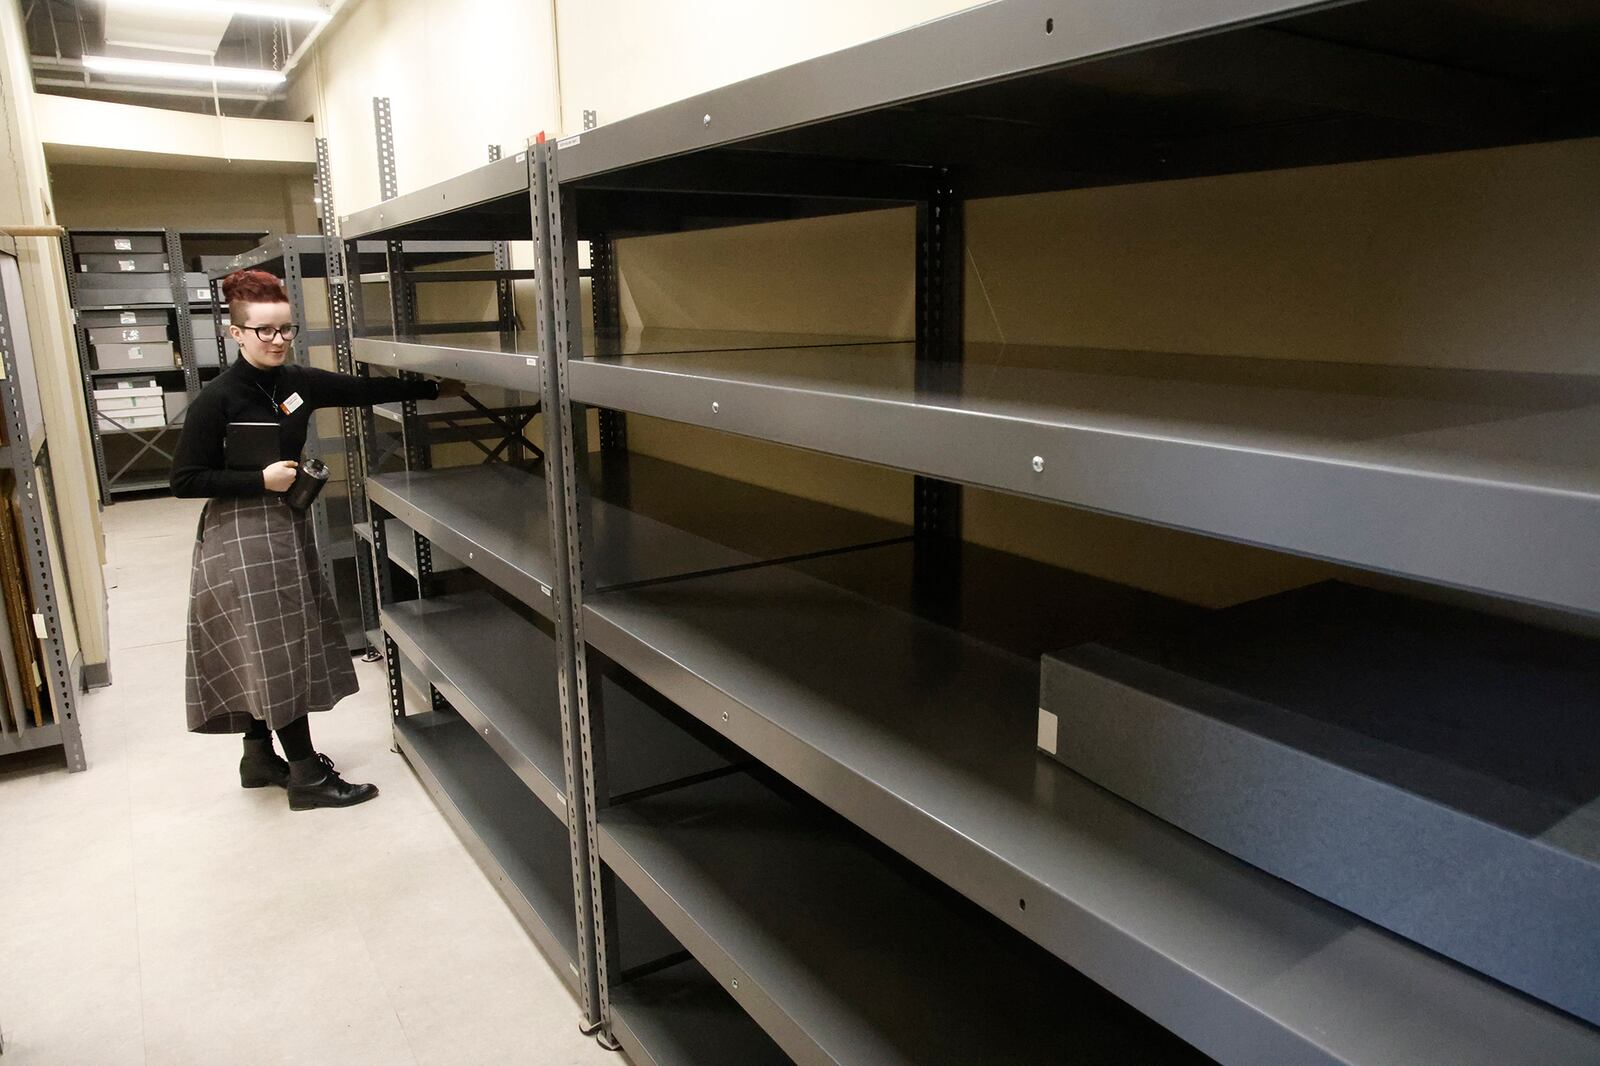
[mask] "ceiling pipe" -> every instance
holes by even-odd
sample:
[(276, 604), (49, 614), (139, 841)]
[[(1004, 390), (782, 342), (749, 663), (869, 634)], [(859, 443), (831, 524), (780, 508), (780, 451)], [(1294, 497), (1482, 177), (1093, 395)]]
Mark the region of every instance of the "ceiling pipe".
[(321, 34), (336, 22), (340, 14), (351, 0), (333, 0), (328, 6), (329, 19), (313, 24), (304, 38), (295, 45), (282, 69), (286, 75), (292, 72), (310, 51)]

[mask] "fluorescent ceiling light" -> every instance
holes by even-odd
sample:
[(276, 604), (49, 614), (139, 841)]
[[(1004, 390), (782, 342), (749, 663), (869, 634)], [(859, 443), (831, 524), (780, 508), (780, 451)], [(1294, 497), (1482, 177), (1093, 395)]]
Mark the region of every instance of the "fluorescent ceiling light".
[(105, 0), (107, 7), (164, 11), (187, 14), (219, 14), (316, 23), (328, 21), (332, 16), (324, 7), (270, 2), (263, 0)]
[(283, 72), (264, 69), (231, 67), (126, 59), (115, 57), (86, 55), (82, 59), (85, 69), (98, 73), (217, 84), (280, 85), (287, 80)]

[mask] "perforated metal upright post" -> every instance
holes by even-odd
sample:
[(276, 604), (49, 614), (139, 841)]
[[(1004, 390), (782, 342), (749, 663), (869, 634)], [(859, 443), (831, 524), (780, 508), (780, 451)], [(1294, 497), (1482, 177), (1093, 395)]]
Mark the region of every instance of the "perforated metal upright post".
[(222, 293), (222, 278), (212, 278), (209, 282), (212, 298), (218, 360), (218, 367), (225, 369), (228, 364), (226, 341), (226, 330), (231, 321), (227, 304)]
[(94, 393), (95, 388), (86, 329), (78, 309), (80, 300), (76, 275), (76, 259), (71, 237), (69, 232), (61, 237), (62, 252), (64, 259), (69, 299), (73, 310), (74, 334), (84, 391), (101, 505), (106, 507), (111, 502), (104, 445), (99, 430), (99, 417)]
[[(614, 239), (608, 234), (594, 236), (589, 242), (592, 316), (596, 343), (601, 352), (608, 352), (621, 338), (620, 289)], [(600, 444), (603, 451), (627, 451), (626, 413), (603, 408), (599, 413)]]
[[(385, 243), (393, 334), (399, 337), (413, 332), (416, 320), (414, 284), (408, 276), (404, 241), (391, 239)], [(373, 102), (379, 164), (380, 196), (385, 202), (399, 195), (394, 149), (391, 103), (388, 97), (375, 97)], [(415, 401), (407, 400), (400, 404), (403, 450), (407, 470), (429, 469), (431, 463), (430, 449)], [(432, 572), (430, 543), (424, 535), (414, 532), (418, 596), (426, 596)], [(419, 375), (401, 371), (400, 377), (415, 380)]]
[[(328, 143), (325, 138), (316, 138), (316, 170), (323, 224), (329, 317), (337, 372), (349, 374), (357, 373), (351, 345), (352, 328), (351, 301), (359, 298), (359, 289), (352, 295), (345, 248), (340, 235), (333, 191)], [(346, 468), (346, 483), (352, 527), (370, 520), (365, 487), (366, 465), (362, 422), (356, 408), (341, 408), (341, 422)], [(371, 547), (359, 536), (354, 536), (356, 578), (363, 635), (374, 633), (379, 626), (374, 564)], [(370, 661), (378, 653), (369, 643), (367, 657)]]
[[(502, 277), (496, 281), (497, 320), (502, 344), (508, 351), (515, 339), (517, 327), (514, 286), (510, 277)], [(511, 270), (510, 244), (502, 240), (492, 244), (494, 270), (507, 272)], [(507, 459), (513, 463), (521, 463), (525, 457), (521, 434), (517, 433), (509, 442)], [(503, 151), (500, 145), (492, 144), (488, 146), (488, 161), (493, 162), (502, 159)]]
[(39, 680), (49, 691), (56, 725), (71, 773), (87, 769), (69, 660), (64, 646), (62, 624), (50, 562), (46, 529), (42, 514), (42, 497), (34, 465), (33, 451), (18, 385), (19, 380), (10, 311), (0, 290), (0, 368), (5, 376), (0, 383), (0, 405), (3, 409), (10, 466), (14, 475), (21, 527), (21, 541), (35, 612), (33, 620), (44, 677)]
[(604, 909), (597, 905), (593, 888), (601, 884), (599, 856), (593, 844), (597, 830), (596, 795), (607, 795), (603, 760), (595, 757), (596, 741), (603, 743), (599, 722), (590, 718), (585, 644), (582, 636), (583, 549), (588, 530), (586, 494), (578, 483), (577, 455), (587, 455), (584, 420), (568, 411), (566, 371), (571, 358), (581, 358), (582, 333), (577, 321), (580, 299), (576, 233), (570, 200), (563, 206), (555, 180), (555, 144), (543, 144), (529, 150), (539, 285), (538, 324), (542, 357), (540, 363), (546, 453), (545, 478), (554, 557), (558, 692), (561, 713), (567, 813), (576, 903), (580, 1002), (586, 1031), (595, 1032), (609, 1046), (615, 1046), (608, 1029), (606, 936)]
[(201, 387), (193, 340), (192, 319), (190, 308), (190, 295), (185, 284), (185, 263), (180, 236), (177, 231), (167, 230), (164, 235), (170, 281), (176, 316), (180, 357), (186, 391), (191, 402), (198, 393)]
[[(936, 174), (928, 196), (918, 204), (916, 223), (916, 356), (920, 379), (927, 373), (948, 373), (962, 362), (964, 319), (964, 210), (948, 170), (942, 169)], [(915, 478), (915, 528), (919, 536), (959, 537), (961, 529), (961, 488), (953, 483), (919, 476)]]

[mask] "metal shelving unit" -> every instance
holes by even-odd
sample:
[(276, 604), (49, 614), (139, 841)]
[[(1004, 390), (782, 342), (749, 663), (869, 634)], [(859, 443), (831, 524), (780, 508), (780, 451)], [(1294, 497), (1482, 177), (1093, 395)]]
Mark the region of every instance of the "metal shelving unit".
[[(4, 639), (4, 672), (14, 718), (0, 712), (0, 756), (60, 746), (70, 773), (86, 770), (86, 759), (76, 708), (74, 679), (64, 643), (56, 580), (49, 555), (48, 536), (43, 516), (44, 492), (41, 476), (48, 477), (47, 443), (35, 445), (29, 423), (29, 408), (37, 409), (37, 397), (27, 398), (27, 391), (37, 389), (20, 298), (21, 288), (14, 256), (0, 252), (0, 413), (3, 417), (4, 445), (0, 447), (0, 460), (13, 476), (16, 537), (30, 599), (33, 658), (23, 662), (14, 652), (9, 634)], [(41, 718), (30, 721), (22, 694), (24, 686), (35, 686), (44, 698)]]
[[(197, 309), (215, 312), (214, 290), (205, 274), (188, 270), (189, 258), (184, 243), (236, 245), (261, 238), (262, 234), (239, 231), (183, 231), (152, 229), (76, 229), (62, 238), (63, 256), (68, 268), (68, 287), (76, 321), (74, 330), (83, 382), (102, 505), (110, 504), (116, 495), (165, 488), (171, 470), (153, 473), (145, 461), (150, 456), (171, 462), (184, 411), (204, 383), (202, 372), (215, 373), (224, 362), (208, 360), (195, 341), (192, 313)], [(173, 345), (175, 364), (148, 368), (98, 368), (90, 333), (92, 316), (116, 311), (123, 320), (139, 317), (139, 312), (161, 312), (166, 318), (160, 343)], [(96, 386), (132, 376), (154, 378), (159, 382), (181, 380), (184, 403), (175, 407), (164, 400), (181, 390), (163, 387), (162, 424), (150, 426), (124, 424), (115, 412), (98, 408)], [(106, 436), (134, 441), (130, 457), (117, 456), (115, 470), (105, 448)], [(115, 259), (119, 255), (126, 257), (127, 272), (101, 273), (102, 259)], [(158, 273), (132, 269), (145, 266), (158, 253), (166, 268)], [(157, 244), (162, 251), (147, 255), (133, 250)], [(112, 422), (112, 428), (102, 428), (101, 421)]]
[[(1555, 16), (1514, 5), (1432, 4), (1399, 14), (1384, 5), (1241, 0), (1202, 7), (1086, 3), (1066, 16), (1041, 0), (1002, 0), (531, 150), (342, 219), (344, 240), (535, 239), (540, 298), (537, 332), (506, 342), (358, 339), (355, 358), (417, 373), (538, 376), (547, 462), (513, 488), (443, 470), (371, 478), (370, 491), (422, 537), (520, 598), (551, 625), (564, 772), (575, 889), (582, 1012), (639, 1062), (858, 1062), (1044, 1058), (1076, 1016), (1127, 1060), (1180, 1062), (1197, 1051), (1225, 1063), (1590, 1063), (1600, 1059), (1600, 1030), (1257, 869), (1039, 754), (1041, 654), (1196, 618), (1198, 611), (1161, 598), (960, 543), (961, 485), (971, 484), (1588, 617), (1599, 615), (1600, 393), (1591, 378), (973, 345), (962, 334), (963, 199), (1460, 150), (1600, 134), (1585, 86), (1600, 51), (1600, 10)], [(614, 239), (631, 235), (888, 207), (917, 208), (915, 338), (625, 335), (617, 312)], [(915, 528), (895, 528), (627, 453), (628, 412), (890, 467), (907, 474)], [(725, 760), (732, 773), (663, 776), (646, 796), (617, 787), (613, 749), (639, 743), (606, 678)], [(622, 910), (629, 889), (684, 950), (645, 976), (620, 963), (634, 940)], [(998, 1016), (1012, 1025), (981, 1050), (957, 1050)], [(924, 915), (913, 935), (861, 914)], [(578, 321), (581, 277), (592, 281), (594, 326)], [(990, 954), (953, 967), (970, 935)], [(878, 978), (852, 996), (837, 989), (865, 972)], [(598, 407), (599, 452), (587, 439)]]

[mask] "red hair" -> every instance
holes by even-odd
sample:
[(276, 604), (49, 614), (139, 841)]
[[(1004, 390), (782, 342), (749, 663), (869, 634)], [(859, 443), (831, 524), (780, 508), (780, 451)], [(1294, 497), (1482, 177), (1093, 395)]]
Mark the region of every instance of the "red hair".
[(231, 320), (236, 325), (244, 325), (246, 319), (245, 308), (250, 303), (289, 303), (288, 296), (281, 280), (268, 272), (257, 270), (241, 270), (228, 275), (221, 282), (222, 294), (228, 305)]

